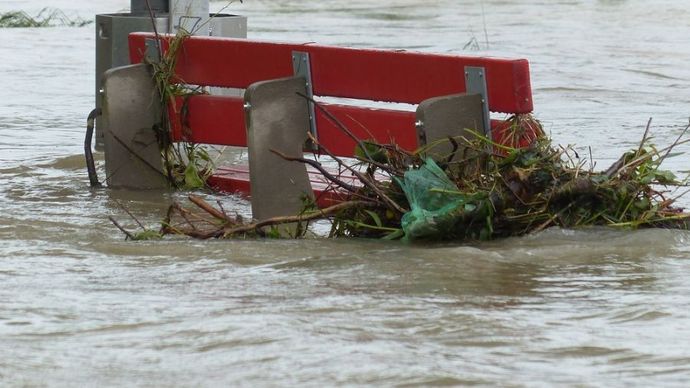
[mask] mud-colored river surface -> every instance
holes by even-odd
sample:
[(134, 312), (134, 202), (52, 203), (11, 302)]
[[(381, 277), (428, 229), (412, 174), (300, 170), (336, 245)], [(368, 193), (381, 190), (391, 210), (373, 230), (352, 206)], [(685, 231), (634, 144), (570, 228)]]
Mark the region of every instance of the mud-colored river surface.
[[(644, 386), (687, 386), (690, 381), (690, 233), (679, 231), (548, 230), (533, 236), (479, 244), (418, 246), (370, 241), (195, 241), (176, 239), (154, 242), (127, 242), (106, 218), (110, 215), (127, 222), (118, 201), (151, 226), (161, 219), (171, 199), (185, 195), (89, 189), (82, 153), (85, 117), (93, 107), (94, 25), (78, 28), (0, 29), (0, 365), (0, 386), (202, 386), (329, 385)], [(658, 145), (669, 145), (687, 123), (690, 112), (690, 0), (481, 1), (445, 0), (338, 1), (332, 0), (247, 0), (230, 6), (229, 11), (249, 16), (250, 37), (302, 42), (518, 57), (530, 59), (536, 113), (556, 142), (575, 145), (604, 169), (625, 150), (637, 145), (649, 116), (654, 118), (652, 132)], [(22, 9), (33, 15), (46, 5), (83, 17), (126, 10), (129, 0), (72, 1), (2, 0), (0, 12)], [(679, 172), (690, 169), (690, 149), (684, 146), (682, 155), (667, 161), (666, 168)], [(225, 196), (225, 208), (248, 212), (246, 201)]]

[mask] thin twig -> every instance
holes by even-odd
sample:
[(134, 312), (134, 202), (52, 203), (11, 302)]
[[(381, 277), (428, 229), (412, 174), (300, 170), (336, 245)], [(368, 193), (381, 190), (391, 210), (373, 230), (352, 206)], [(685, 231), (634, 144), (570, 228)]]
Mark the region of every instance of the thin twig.
[(551, 224), (558, 218), (566, 211), (572, 207), (575, 203), (576, 202), (571, 202), (570, 204), (556, 213), (552, 216), (546, 221), (538, 226), (533, 230), (532, 229), (531, 233), (535, 233), (539, 232), (543, 230)]
[(446, 165), (450, 164), (455, 157), (457, 152), (459, 148), (459, 144), (458, 143), (453, 137), (449, 136), (448, 135), (448, 139), (451, 144), (453, 148), (449, 155), (448, 156), (445, 162)]
[(124, 211), (139, 225), (142, 230), (146, 231), (146, 229), (142, 223), (118, 200), (115, 200), (116, 204)]
[(641, 155), (642, 152), (645, 144), (646, 144), (650, 130), (651, 125), (652, 121), (652, 117), (650, 117), (648, 121), (641, 141), (636, 154), (637, 156)]
[(197, 228), (191, 221), (187, 216), (187, 214), (191, 214), (192, 213), (185, 209), (178, 203), (174, 201), (173, 205), (180, 215), (193, 230), (197, 230)]
[(326, 170), (319, 162), (305, 158), (301, 157), (291, 157), (279, 151), (274, 149), (270, 149), (270, 153), (271, 152), (288, 161), (295, 161), (307, 164), (313, 167), (319, 171), (322, 175), (330, 181), (336, 184), (346, 190), (352, 192), (356, 192), (357, 188), (354, 186), (344, 182)]
[[(688, 143), (690, 142), (690, 139), (680, 141), (680, 137), (671, 145), (658, 150), (654, 153), (646, 153), (634, 159), (620, 167), (615, 173), (614, 175), (616, 175), (628, 168), (639, 164), (643, 162), (648, 159), (651, 159), (654, 155), (662, 152), (666, 152), (663, 158), (667, 157), (671, 150), (675, 148), (676, 146)], [(680, 135), (684, 135), (690, 127), (690, 123), (683, 131), (684, 132)], [(624, 157), (621, 158), (624, 159)]]
[(483, 0), (480, 1), (481, 5), (482, 17), (483, 26), (483, 30), (485, 38), (486, 47), (487, 51), (490, 47), (489, 46), (489, 42), (487, 26), (486, 19), (485, 9)]
[(149, 14), (150, 19), (156, 42), (156, 45), (159, 56), (159, 58), (163, 58), (163, 54), (162, 47), (160, 43), (159, 34), (157, 27), (157, 25), (153, 11), (149, 0), (146, 0), (146, 4)]
[(135, 152), (121, 139), (111, 131), (110, 132), (111, 134), (116, 141), (131, 154), (136, 157), (136, 158), (154, 171), (165, 177), (165, 174), (158, 169), (158, 168), (154, 166), (148, 161), (144, 158)]
[(664, 155), (659, 159), (659, 163), (666, 159), (672, 150), (676, 146), (681, 143), (680, 142), (681, 138), (687, 133), (690, 128), (690, 122), (681, 132), (675, 141), (668, 148), (668, 149)]
[(126, 235), (126, 238), (133, 240), (135, 239), (134, 235), (133, 235), (123, 227), (111, 216), (108, 216), (109, 220), (122, 232)]
[(229, 219), (229, 217), (222, 204), (220, 200), (216, 200), (216, 202), (225, 219)]
[[(402, 207), (390, 198), (373, 182), (367, 177), (363, 174), (352, 167), (346, 164), (340, 159), (324, 147), (320, 147), (327, 155), (335, 160), (340, 165), (351, 172), (354, 175), (366, 186), (373, 190), (391, 209), (403, 214), (408, 211)], [(310, 138), (315, 140), (312, 135)]]
[(302, 93), (297, 92), (297, 95), (301, 96), (311, 103), (318, 109), (334, 124), (343, 132), (354, 141), (356, 142), (367, 158), (373, 161), (373, 159), (365, 146), (364, 142), (352, 133), (342, 122), (326, 109), (318, 102), (312, 98)]

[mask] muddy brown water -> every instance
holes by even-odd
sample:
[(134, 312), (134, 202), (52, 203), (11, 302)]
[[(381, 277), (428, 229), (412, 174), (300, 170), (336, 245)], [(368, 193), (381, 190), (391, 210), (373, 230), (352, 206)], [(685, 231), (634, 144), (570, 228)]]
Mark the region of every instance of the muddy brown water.
[[(680, 231), (548, 230), (538, 235), (479, 244), (417, 246), (373, 241), (193, 241), (173, 238), (158, 242), (126, 242), (106, 218), (111, 215), (126, 222), (121, 202), (151, 226), (161, 218), (169, 201), (185, 194), (90, 190), (81, 152), (86, 116), (93, 106), (94, 25), (82, 28), (0, 29), (0, 359), (0, 386), (202, 386), (327, 385), (646, 386), (687, 386), (690, 371), (690, 234)], [(639, 140), (650, 116), (656, 144), (670, 144), (688, 121), (690, 108), (690, 1), (465, 1), (457, 0), (411, 1), (251, 1), (231, 5), (229, 11), (248, 15), (251, 37), (303, 42), (529, 58), (537, 114), (557, 143), (576, 143), (579, 151), (604, 168)], [(4, 0), (0, 12), (19, 8), (34, 14), (47, 5), (84, 17), (126, 9), (129, 1), (109, 0), (89, 2)], [(676, 172), (690, 169), (690, 149), (686, 147), (665, 166)], [(247, 202), (233, 196), (221, 198), (226, 208), (248, 213)]]

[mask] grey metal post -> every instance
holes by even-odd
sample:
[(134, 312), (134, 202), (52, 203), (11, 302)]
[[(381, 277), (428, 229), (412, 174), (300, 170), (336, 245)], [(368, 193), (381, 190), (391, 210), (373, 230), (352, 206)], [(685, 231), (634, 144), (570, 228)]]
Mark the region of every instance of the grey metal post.
[[(97, 108), (101, 108), (103, 97), (100, 92), (102, 75), (109, 69), (130, 64), (128, 44), (128, 35), (132, 32), (153, 32), (153, 27), (148, 9), (146, 0), (131, 0), (131, 13), (120, 13), (96, 15), (96, 57), (95, 102)], [(148, 0), (155, 17), (156, 30), (160, 33), (171, 32), (170, 13), (172, 2), (174, 14), (182, 14), (186, 6), (195, 3), (193, 8), (189, 8), (190, 11), (197, 12), (202, 9), (206, 12), (205, 21), (209, 18), (208, 10), (209, 6), (208, 0)], [(198, 31), (207, 36), (209, 29), (213, 36), (221, 36), (241, 38), (246, 38), (247, 30), (247, 17), (225, 14), (215, 16), (207, 26)], [(102, 151), (104, 147), (104, 118), (99, 116), (96, 120), (96, 132), (95, 137), (96, 149)], [(187, 22), (192, 20), (183, 20), (183, 26)]]
[[(169, 13), (169, 0), (148, 0), (148, 5), (150, 5), (152, 11), (156, 13)], [(130, 8), (132, 14), (142, 14), (140, 13), (148, 14), (149, 12), (146, 0), (131, 0), (131, 4)]]

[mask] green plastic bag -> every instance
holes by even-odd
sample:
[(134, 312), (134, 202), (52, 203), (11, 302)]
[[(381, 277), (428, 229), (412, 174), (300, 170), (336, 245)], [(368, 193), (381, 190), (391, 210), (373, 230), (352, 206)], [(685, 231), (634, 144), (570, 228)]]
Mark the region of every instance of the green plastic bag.
[(455, 233), (457, 221), (464, 215), (466, 208), (466, 197), (459, 192), (458, 188), (448, 177), (445, 172), (429, 157), (420, 168), (407, 171), (402, 179), (396, 179), (403, 190), (411, 207), (410, 211), (403, 215), (401, 224), (407, 240), (428, 239), (443, 239)]

